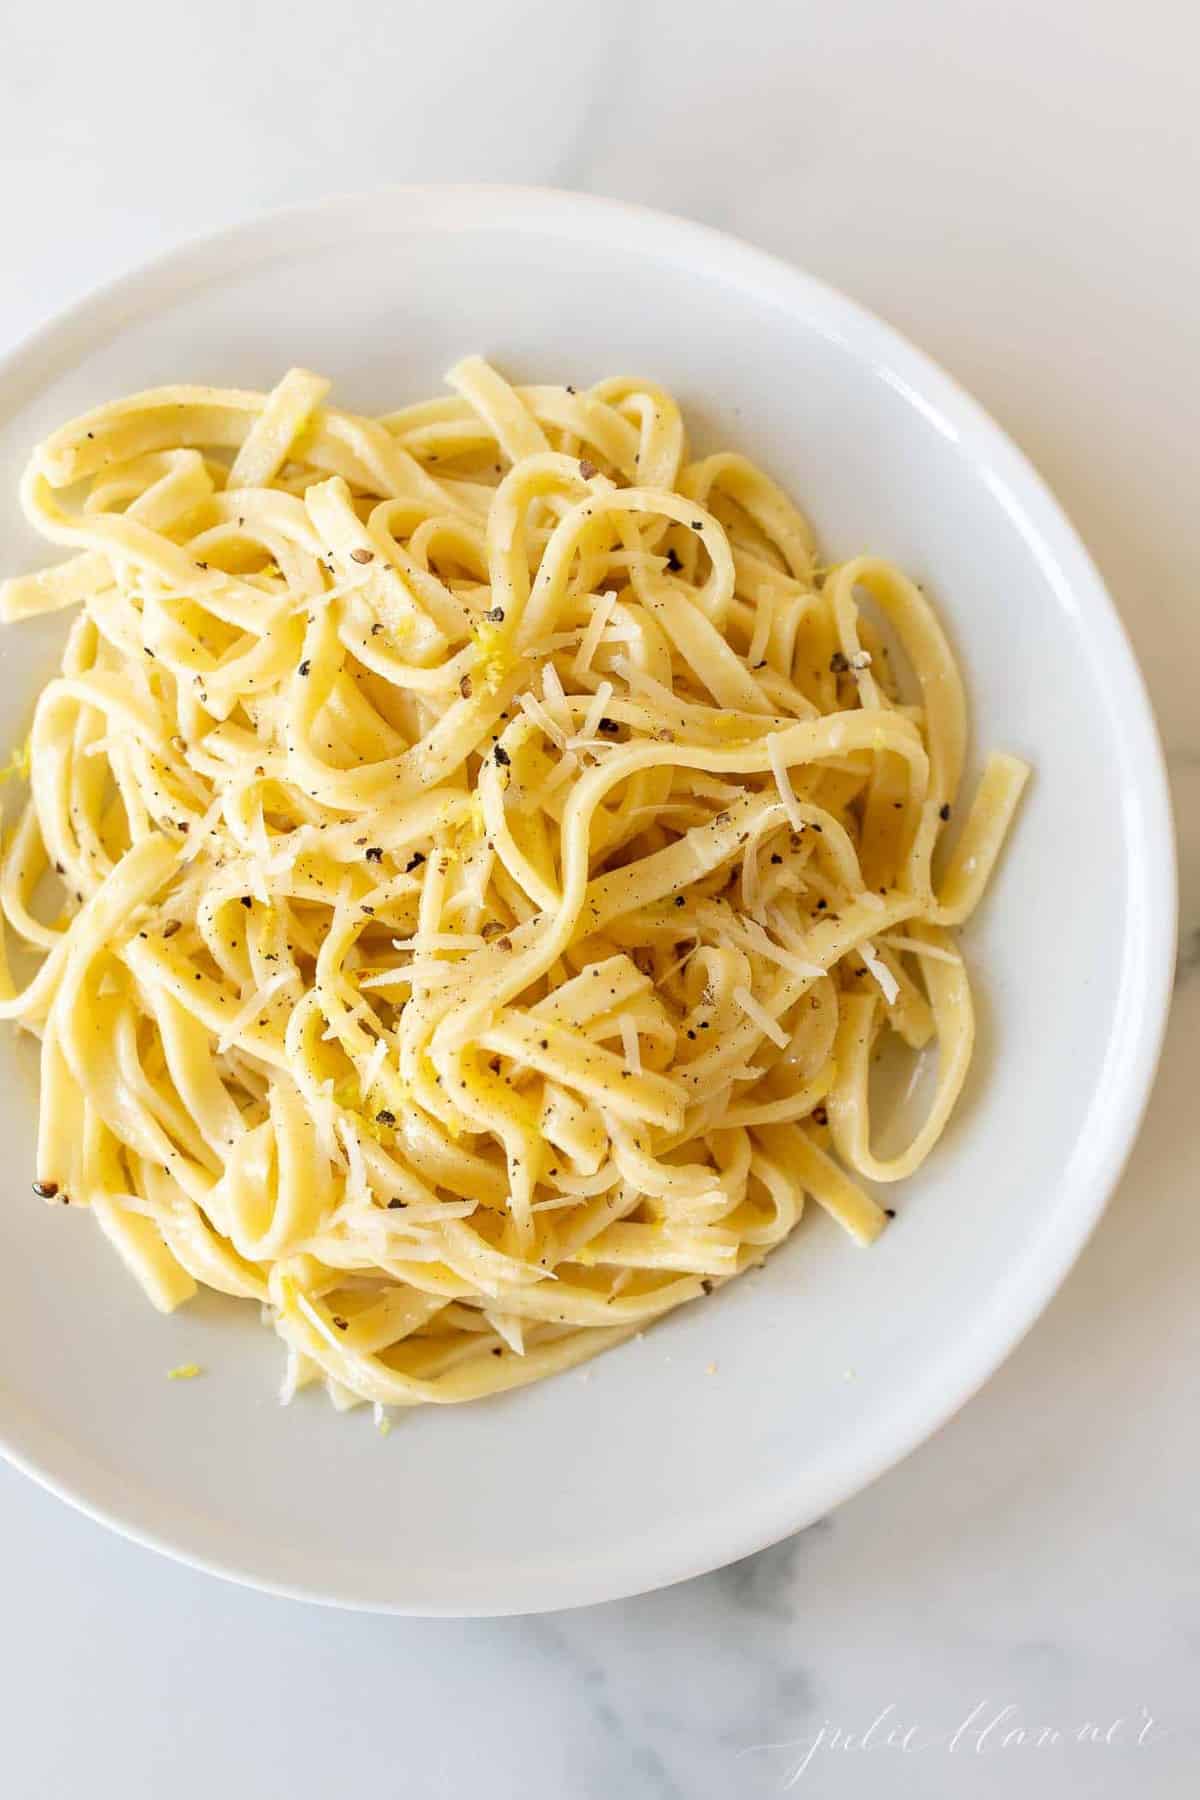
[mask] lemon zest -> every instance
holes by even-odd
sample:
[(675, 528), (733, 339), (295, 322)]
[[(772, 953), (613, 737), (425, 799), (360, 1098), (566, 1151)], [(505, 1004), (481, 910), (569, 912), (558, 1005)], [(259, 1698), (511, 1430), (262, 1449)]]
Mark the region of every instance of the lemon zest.
[(12, 754), (8, 762), (0, 767), (0, 783), (12, 778), (28, 781), (31, 771), (31, 735)]
[(515, 665), (516, 659), (509, 645), (505, 642), (502, 627), (489, 621), (481, 621), (471, 630), (476, 649), (476, 657), (473, 672), (478, 674), (487, 692), (495, 693)]

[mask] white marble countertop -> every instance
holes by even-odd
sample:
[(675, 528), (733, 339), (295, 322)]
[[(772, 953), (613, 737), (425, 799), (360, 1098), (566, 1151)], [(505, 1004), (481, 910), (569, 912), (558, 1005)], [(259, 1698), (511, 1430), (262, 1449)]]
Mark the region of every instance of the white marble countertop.
[(839, 285), (915, 337), (976, 393), (1042, 467), (1077, 522), (1113, 588), (1151, 684), (1171, 762), (1182, 838), (1184, 956), (1164, 1066), (1140, 1143), (1119, 1193), (1067, 1286), (1007, 1366), (948, 1428), (868, 1492), (789, 1543), (706, 1579), (640, 1600), (554, 1617), (475, 1623), (408, 1621), (314, 1610), (225, 1586), (116, 1540), (0, 1465), (0, 1784), (6, 1799), (360, 1795), (556, 1800), (715, 1800), (799, 1789), (831, 1797), (1192, 1796), (1200, 1760), (1200, 1559), (1198, 1555), (1196, 1061), (1200, 1053), (1200, 541), (1195, 424), (1200, 328), (1196, 10), (1175, 0), (865, 0), (618, 1), (458, 0), (457, 6), (210, 2), (203, 9), (67, 0), (8, 18), (0, 128), (8, 281), (0, 298), (0, 344), (93, 284), (172, 242), (272, 205), (385, 181), (490, 179), (558, 184), (634, 198), (733, 229)]

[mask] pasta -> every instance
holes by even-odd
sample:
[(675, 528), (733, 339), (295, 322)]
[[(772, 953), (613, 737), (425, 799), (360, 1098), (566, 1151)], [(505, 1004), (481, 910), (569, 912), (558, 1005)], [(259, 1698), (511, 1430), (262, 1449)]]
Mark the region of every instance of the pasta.
[[(515, 387), (475, 356), (450, 371), (450, 396), (372, 419), (332, 408), (325, 379), (292, 369), (270, 394), (178, 386), (139, 394), (74, 420), (37, 448), (21, 488), (26, 515), (69, 559), (0, 588), (5, 620), (76, 607), (59, 673), (39, 695), (28, 750), (11, 772), (31, 783), (0, 863), (2, 1015), (40, 1039), (41, 1099), (35, 1190), (50, 1203), (87, 1206), (156, 1307), (170, 1311), (203, 1285), (259, 1304), (287, 1348), (284, 1397), (321, 1380), (338, 1407), (468, 1401), (568, 1368), (756, 1265), (791, 1233), (809, 1196), (866, 1245), (889, 1216), (864, 1186), (910, 1176), (943, 1133), (972, 1056), (972, 995), (954, 934), (983, 892), (1028, 772), (1014, 757), (993, 755), (948, 856), (940, 842), (958, 801), (967, 733), (962, 681), (931, 605), (900, 571), (872, 556), (822, 567), (808, 522), (773, 482), (739, 454), (689, 460), (678, 406), (651, 382)], [(872, 1147), (869, 1067), (884, 1036), (939, 1057), (929, 1114), (906, 1148), (886, 1157)]]

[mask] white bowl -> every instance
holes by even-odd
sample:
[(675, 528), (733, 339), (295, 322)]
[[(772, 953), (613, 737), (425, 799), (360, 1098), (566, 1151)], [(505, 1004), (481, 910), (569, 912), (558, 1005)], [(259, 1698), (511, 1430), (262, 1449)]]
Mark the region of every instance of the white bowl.
[[(480, 1614), (556, 1608), (629, 1594), (696, 1574), (765, 1546), (846, 1499), (935, 1430), (1001, 1362), (1045, 1305), (1081, 1248), (1121, 1170), (1147, 1099), (1166, 1011), (1174, 937), (1173, 853), (1163, 766), (1145, 690), (1113, 606), (1080, 543), (1036, 473), (977, 406), (919, 352), (838, 294), (743, 244), (688, 222), (565, 193), (482, 187), (396, 190), (277, 216), (178, 251), (83, 302), (18, 349), (0, 371), (0, 475), (5, 573), (45, 559), (19, 519), (14, 486), (29, 446), (60, 420), (130, 390), (178, 380), (267, 387), (290, 362), (328, 372), (347, 406), (378, 412), (435, 392), (454, 358), (480, 349), (516, 378), (584, 383), (614, 371), (640, 372), (672, 387), (698, 437), (746, 450), (800, 499), (834, 556), (865, 549), (895, 557), (936, 597), (966, 666), (976, 750), (996, 745), (1028, 757), (1037, 772), (997, 879), (965, 942), (980, 996), (982, 1044), (954, 1128), (899, 1199), (896, 1225), (867, 1253), (815, 1218), (759, 1273), (578, 1372), (476, 1407), (420, 1410), (382, 1440), (365, 1413), (341, 1419), (318, 1398), (277, 1406), (279, 1345), (244, 1304), (207, 1297), (165, 1321), (150, 1311), (91, 1222), (32, 1197), (35, 1088), (31, 1055), (0, 1034), (0, 1129), (11, 1165), (0, 1264), (0, 1435), (7, 1456), (64, 1498), (140, 1541), (231, 1578), (330, 1603), (410, 1612)], [(62, 633), (51, 620), (0, 632), (0, 743), (17, 741)], [(203, 1380), (172, 1384), (165, 1371), (186, 1360), (206, 1366)]]

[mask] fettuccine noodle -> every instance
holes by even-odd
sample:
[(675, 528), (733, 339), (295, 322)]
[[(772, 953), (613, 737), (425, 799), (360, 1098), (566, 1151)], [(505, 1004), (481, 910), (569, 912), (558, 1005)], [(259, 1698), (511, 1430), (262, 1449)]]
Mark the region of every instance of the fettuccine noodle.
[[(0, 588), (6, 620), (77, 606), (59, 673), (39, 696), (28, 751), (29, 796), (3, 847), (0, 901), (10, 931), (42, 960), (26, 981), (0, 948), (4, 1015), (41, 1039), (38, 1194), (88, 1208), (156, 1306), (170, 1311), (202, 1285), (259, 1303), (288, 1349), (285, 1394), (322, 1379), (338, 1406), (473, 1400), (566, 1369), (756, 1265), (791, 1233), (809, 1196), (866, 1245), (888, 1217), (859, 1180), (888, 1184), (916, 1171), (944, 1130), (972, 1056), (973, 1003), (954, 933), (983, 892), (1028, 771), (1011, 756), (992, 756), (948, 856), (938, 844), (958, 805), (966, 736), (963, 685), (941, 627), (919, 587), (875, 557), (821, 567), (808, 522), (773, 482), (738, 454), (691, 460), (672, 397), (646, 381), (514, 388), (478, 357), (450, 372), (451, 396), (373, 419), (332, 409), (325, 379), (293, 369), (270, 394), (180, 386), (138, 394), (71, 422), (37, 448), (21, 490), (27, 515), (70, 559)], [(929, 1114), (906, 1148), (884, 1157), (873, 1147), (868, 1072), (884, 1033), (939, 1054)], [(915, 678), (902, 701), (896, 658)]]

